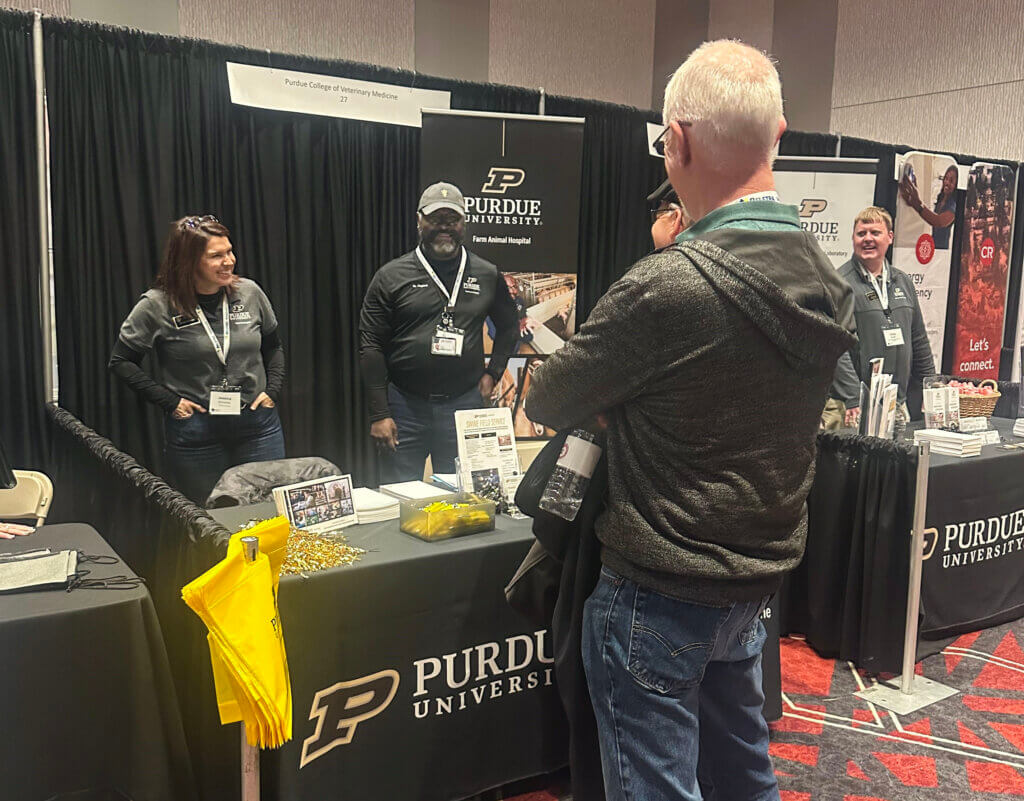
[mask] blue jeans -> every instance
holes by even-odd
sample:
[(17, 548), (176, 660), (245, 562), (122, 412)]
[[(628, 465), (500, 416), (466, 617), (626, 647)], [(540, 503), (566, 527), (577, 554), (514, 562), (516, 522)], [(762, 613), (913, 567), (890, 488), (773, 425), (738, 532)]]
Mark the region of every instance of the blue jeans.
[(641, 587), (604, 567), (599, 582), (585, 606), (583, 630), (583, 658), (600, 737), (602, 767), (608, 801), (701, 801), (779, 801), (779, 792), (768, 750), (768, 728), (762, 716), (761, 651), (767, 635), (759, 619), (762, 602), (741, 603), (724, 608), (695, 605)]
[(382, 484), (422, 479), (427, 455), (431, 456), (433, 473), (455, 473), (454, 460), (457, 455), (457, 443), (454, 413), (458, 410), (485, 408), (485, 404), (476, 386), (464, 394), (444, 400), (431, 401), (401, 392), (392, 383), (388, 389), (389, 406), (398, 431), (399, 444), (395, 452), (385, 452), (382, 461)]
[(176, 419), (168, 414), (165, 418), (165, 445), (166, 471), (171, 484), (199, 505), (204, 505), (211, 491), (224, 471), (230, 467), (249, 462), (279, 459), (285, 456), (284, 438), (277, 408), (261, 407), (253, 411), (246, 404), (239, 415), (214, 415), (196, 412), (189, 418)]

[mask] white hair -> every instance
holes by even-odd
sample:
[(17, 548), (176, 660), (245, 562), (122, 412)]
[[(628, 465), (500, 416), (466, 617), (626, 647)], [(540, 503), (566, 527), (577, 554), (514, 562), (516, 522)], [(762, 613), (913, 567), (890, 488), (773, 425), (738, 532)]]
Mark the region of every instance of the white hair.
[(731, 166), (753, 166), (772, 158), (783, 108), (780, 79), (772, 60), (761, 51), (736, 40), (719, 40), (705, 43), (698, 47), (676, 71), (666, 87), (662, 118), (666, 125), (674, 121), (692, 122), (711, 159), (727, 169)]

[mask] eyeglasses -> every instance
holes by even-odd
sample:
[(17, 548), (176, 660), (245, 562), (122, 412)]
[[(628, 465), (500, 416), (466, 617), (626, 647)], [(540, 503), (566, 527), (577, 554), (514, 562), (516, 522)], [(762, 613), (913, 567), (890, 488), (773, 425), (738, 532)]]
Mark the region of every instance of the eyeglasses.
[(660, 206), (651, 210), (650, 213), (652, 225), (656, 223), (658, 219), (667, 214), (674, 213), (681, 211), (681, 207), (674, 203), (672, 203), (666, 206)]
[(211, 222), (217, 223), (221, 222), (213, 215), (205, 215), (203, 216), (191, 216), (187, 217), (183, 220), (183, 224), (187, 227), (193, 229), (197, 228), (199, 225)]
[[(665, 151), (665, 138), (671, 129), (671, 124), (670, 124), (665, 126), (665, 127), (658, 136), (652, 143), (652, 147), (659, 156), (664, 157)], [(692, 126), (692, 122), (688, 121), (677, 121), (677, 124), (684, 127)]]

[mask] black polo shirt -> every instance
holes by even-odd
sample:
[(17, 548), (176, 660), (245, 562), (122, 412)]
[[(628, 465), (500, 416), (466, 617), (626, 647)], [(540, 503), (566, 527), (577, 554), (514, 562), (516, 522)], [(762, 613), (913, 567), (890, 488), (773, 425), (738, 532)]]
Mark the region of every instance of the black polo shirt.
[[(496, 328), (492, 357), (487, 371), (497, 379), (503, 372), (518, 335), (517, 313), (504, 280), (495, 265), (467, 251), (467, 261), (454, 312), (454, 326), (465, 330), (461, 357), (431, 355), (431, 341), (448, 302), (422, 265), (414, 250), (386, 264), (377, 271), (366, 293), (360, 314), (360, 358), (370, 403), (371, 420), (388, 416), (386, 389), (388, 380), (405, 393), (421, 396), (463, 394), (477, 384), (484, 371), (483, 329), (485, 318), (490, 317)], [(445, 261), (430, 260), (434, 269), (450, 293), (458, 272), (460, 257)], [(377, 352), (383, 355), (387, 375), (379, 374)]]

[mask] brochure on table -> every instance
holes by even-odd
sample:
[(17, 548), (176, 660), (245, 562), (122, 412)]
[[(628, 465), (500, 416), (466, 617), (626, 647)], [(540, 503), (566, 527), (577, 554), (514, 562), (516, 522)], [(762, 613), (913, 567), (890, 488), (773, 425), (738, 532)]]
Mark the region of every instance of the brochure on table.
[(506, 498), (513, 498), (521, 472), (512, 421), (511, 410), (506, 407), (455, 411), (459, 464), (459, 476), (463, 490), (494, 498), (493, 490), (498, 487)]
[(350, 474), (331, 476), (275, 488), (272, 493), (279, 514), (286, 516), (293, 527), (319, 533), (340, 529), (358, 523), (358, 518), (353, 499), (353, 490)]

